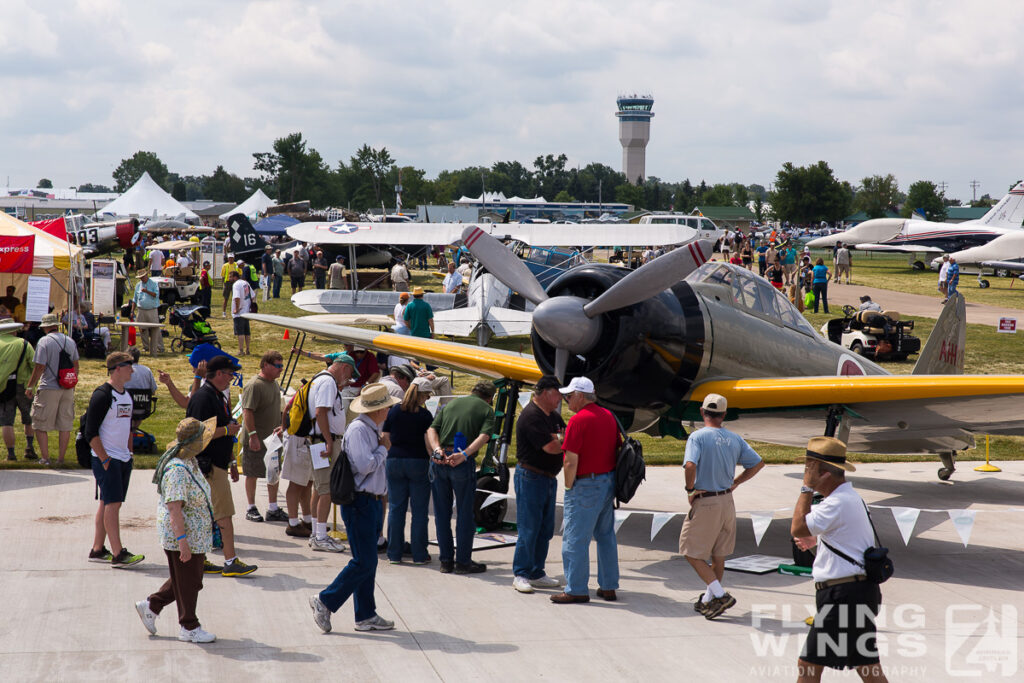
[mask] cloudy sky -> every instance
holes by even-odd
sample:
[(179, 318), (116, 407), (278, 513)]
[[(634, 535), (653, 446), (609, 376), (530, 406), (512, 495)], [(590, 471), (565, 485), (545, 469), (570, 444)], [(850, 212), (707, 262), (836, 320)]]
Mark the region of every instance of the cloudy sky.
[(646, 171), (663, 179), (770, 184), (784, 161), (802, 165), (826, 159), (840, 178), (856, 183), (865, 175), (894, 173), (903, 190), (920, 178), (948, 184), (947, 195), (970, 200), (972, 179), (981, 183), (978, 192), (1000, 197), (1024, 172), (1020, 127), (1024, 117), (1024, 89), (1019, 85), (1024, 2), (1009, 0), (969, 3), (940, 0), (832, 1), (828, 0), (623, 2), (543, 0), (503, 3), (457, 0), (413, 1), (245, 2), (239, 0), (154, 2), (5, 0), (0, 41), (0, 185), (31, 186), (43, 176), (64, 187), (88, 182), (112, 185), (111, 173), (121, 160), (141, 149), (155, 152), (175, 173), (208, 175), (219, 163), (238, 175), (252, 175), (252, 152), (270, 150), (274, 139), (299, 130), (332, 166), (364, 144), (387, 147), (400, 163), (436, 172), (508, 159), (530, 164), (536, 155), (566, 153), (572, 165), (595, 161), (622, 168), (614, 101), (619, 93), (648, 92), (656, 97)]

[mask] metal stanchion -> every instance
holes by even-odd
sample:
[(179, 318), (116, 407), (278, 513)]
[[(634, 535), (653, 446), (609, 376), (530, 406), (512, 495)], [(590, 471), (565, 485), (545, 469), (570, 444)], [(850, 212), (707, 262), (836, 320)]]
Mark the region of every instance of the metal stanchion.
[(974, 468), (975, 471), (984, 472), (1001, 472), (1002, 470), (998, 467), (990, 464), (989, 459), (989, 449), (990, 435), (986, 434), (985, 439), (985, 464)]

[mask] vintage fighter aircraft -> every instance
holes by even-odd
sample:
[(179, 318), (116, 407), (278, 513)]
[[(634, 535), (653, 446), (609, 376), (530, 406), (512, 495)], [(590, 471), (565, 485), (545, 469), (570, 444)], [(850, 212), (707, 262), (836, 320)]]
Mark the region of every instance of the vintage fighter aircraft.
[(711, 244), (700, 241), (671, 252), (632, 272), (597, 263), (568, 270), (544, 290), (515, 255), (483, 230), (470, 225), (461, 237), (474, 255), (493, 274), (536, 305), (532, 334), (533, 356), (442, 341), (297, 320), (283, 316), (252, 314), (249, 318), (494, 378), (503, 378), (512, 385), (501, 411), (506, 415), (499, 447), (507, 452), (517, 389), (549, 372), (564, 377), (585, 375), (594, 381), (599, 402), (617, 413), (629, 430), (681, 435), (683, 426), (699, 423), (699, 407), (705, 395), (716, 392), (728, 398), (730, 428), (747, 437), (797, 447), (823, 432), (846, 441), (851, 452), (939, 454), (942, 460), (939, 477), (947, 480), (954, 468), (954, 452), (974, 446), (974, 434), (1024, 434), (1024, 376), (963, 376), (965, 309), (962, 296), (950, 297), (911, 375), (899, 376), (822, 338), (780, 292), (752, 272), (726, 263), (706, 262)]
[(907, 253), (915, 269), (921, 270), (925, 268), (923, 261), (914, 260), (914, 255), (927, 253), (936, 254), (955, 252), (987, 244), (1004, 235), (1021, 233), (1024, 220), (1024, 181), (1016, 185), (994, 206), (982, 218), (957, 224), (942, 223), (918, 219), (884, 218), (867, 220), (846, 231), (812, 240), (807, 244), (812, 248), (831, 248), (838, 242), (855, 249), (865, 251)]

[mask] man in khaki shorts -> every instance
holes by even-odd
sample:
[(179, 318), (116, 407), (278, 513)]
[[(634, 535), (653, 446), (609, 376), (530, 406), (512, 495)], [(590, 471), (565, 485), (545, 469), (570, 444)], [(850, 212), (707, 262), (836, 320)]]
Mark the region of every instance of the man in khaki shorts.
[[(48, 431), (56, 430), (59, 434), (59, 450), (57, 466), (63, 467), (74, 419), (74, 388), (61, 388), (58, 378), (60, 351), (65, 351), (71, 359), (76, 377), (79, 372), (79, 356), (76, 344), (70, 337), (58, 331), (59, 321), (55, 314), (44, 314), (39, 325), (45, 335), (37, 344), (34, 358), (35, 368), (26, 385), (25, 396), (32, 400), (31, 419), (40, 448), (41, 464), (49, 465)], [(38, 389), (33, 398), (33, 391), (38, 382)]]
[[(245, 488), (248, 506), (245, 519), (256, 522), (263, 522), (264, 518), (258, 511), (255, 500), (258, 479), (267, 477), (265, 440), (275, 433), (281, 433), (281, 389), (277, 380), (283, 369), (283, 358), (280, 352), (272, 350), (263, 354), (258, 375), (246, 384), (241, 394), (242, 420), (242, 429), (239, 436), (242, 447), (242, 463), (245, 476)], [(267, 485), (269, 505), (265, 521), (288, 521), (287, 514), (277, 505), (278, 483), (276, 478), (272, 484), (268, 478)]]
[[(722, 427), (727, 408), (726, 397), (710, 393), (703, 401), (701, 413), (705, 426), (687, 437), (684, 463), (685, 483), (690, 509), (681, 531), (679, 543), (680, 551), (707, 586), (706, 592), (696, 600), (694, 608), (708, 619), (713, 619), (735, 604), (737, 600), (721, 587), (726, 556), (734, 551), (736, 518), (732, 492), (737, 486), (753, 477), (764, 465), (759, 455), (738, 435)], [(734, 469), (740, 464), (744, 469), (737, 477)]]

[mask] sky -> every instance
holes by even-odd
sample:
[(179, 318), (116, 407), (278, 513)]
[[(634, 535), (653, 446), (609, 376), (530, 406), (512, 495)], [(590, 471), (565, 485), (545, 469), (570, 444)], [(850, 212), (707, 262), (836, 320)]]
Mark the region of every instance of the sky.
[(970, 201), (973, 191), (998, 197), (1024, 175), (1024, 141), (1014, 131), (1024, 119), (1024, 90), (1019, 84), (1024, 1), (788, 0), (782, 3), (734, 0), (473, 2), (467, 0), (248, 2), (239, 0), (154, 2), (6, 0), (0, 38), (0, 186), (31, 187), (44, 176), (58, 187), (114, 183), (110, 173), (137, 150), (154, 151), (174, 173), (206, 176), (219, 165), (240, 176), (254, 176), (252, 153), (271, 150), (274, 139), (299, 131), (332, 167), (347, 161), (362, 144), (387, 148), (398, 163), (436, 172), (514, 159), (530, 166), (537, 155), (565, 153), (571, 166), (599, 162), (622, 170), (615, 101), (621, 94), (650, 93), (655, 99), (646, 173), (667, 181), (772, 183), (782, 164), (828, 162), (838, 178), (857, 185), (864, 176), (893, 173), (904, 191), (917, 179), (947, 184), (947, 196)]

